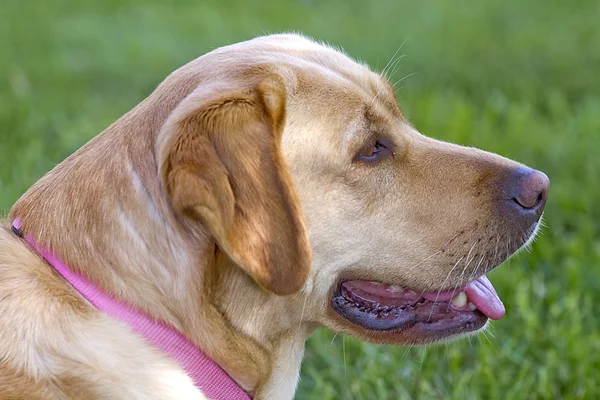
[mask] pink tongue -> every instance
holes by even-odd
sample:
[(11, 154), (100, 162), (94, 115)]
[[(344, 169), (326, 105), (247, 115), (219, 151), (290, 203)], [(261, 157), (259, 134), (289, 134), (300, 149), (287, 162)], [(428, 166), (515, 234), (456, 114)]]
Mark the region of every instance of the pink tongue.
[(489, 318), (495, 320), (502, 318), (505, 312), (505, 309), (503, 304), (496, 292), (492, 284), (486, 276), (482, 276), (476, 280), (469, 283), (464, 290), (467, 295), (469, 301), (473, 303), (479, 310)]
[(496, 292), (492, 284), (486, 276), (482, 276), (476, 280), (469, 283), (463, 287), (441, 292), (431, 292), (423, 293), (422, 296), (428, 300), (433, 301), (449, 301), (457, 294), (461, 291), (465, 292), (469, 302), (473, 303), (479, 310), (489, 318), (496, 320), (502, 318), (505, 312), (504, 306)]

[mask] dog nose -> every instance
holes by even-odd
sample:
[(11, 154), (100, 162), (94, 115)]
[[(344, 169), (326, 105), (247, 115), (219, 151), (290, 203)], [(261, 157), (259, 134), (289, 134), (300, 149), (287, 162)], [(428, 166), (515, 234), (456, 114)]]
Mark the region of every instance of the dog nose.
[(512, 200), (524, 211), (535, 211), (540, 214), (543, 209), (546, 201), (550, 183), (547, 175), (540, 171), (528, 168), (520, 168), (511, 177), (512, 194), (513, 194)]

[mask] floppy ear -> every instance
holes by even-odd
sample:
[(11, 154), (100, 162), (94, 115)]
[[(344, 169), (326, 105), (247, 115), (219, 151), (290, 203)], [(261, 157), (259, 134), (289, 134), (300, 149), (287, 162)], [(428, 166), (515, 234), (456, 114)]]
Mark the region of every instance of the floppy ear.
[(161, 130), (157, 145), (161, 178), (175, 208), (180, 213), (201, 223), (208, 228), (222, 251), (244, 270), (264, 289), (282, 295), (295, 293), (304, 285), (310, 268), (311, 254), (306, 231), (297, 198), (280, 149), (281, 138), (285, 117), (286, 92), (284, 83), (279, 75), (272, 75), (253, 87), (245, 89), (228, 89), (221, 86), (201, 87), (187, 97), (173, 112)]

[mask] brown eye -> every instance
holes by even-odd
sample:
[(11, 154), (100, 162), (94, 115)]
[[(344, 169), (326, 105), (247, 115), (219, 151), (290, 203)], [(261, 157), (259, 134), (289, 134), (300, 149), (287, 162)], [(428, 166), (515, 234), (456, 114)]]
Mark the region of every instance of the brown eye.
[(392, 148), (392, 144), (389, 140), (384, 138), (378, 137), (375, 134), (359, 151), (355, 157), (355, 161), (371, 163), (379, 162), (394, 154)]

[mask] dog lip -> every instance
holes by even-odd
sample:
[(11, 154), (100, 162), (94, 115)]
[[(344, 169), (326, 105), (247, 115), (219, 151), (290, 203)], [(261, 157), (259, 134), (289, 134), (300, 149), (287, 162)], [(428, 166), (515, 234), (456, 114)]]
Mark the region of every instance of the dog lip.
[(354, 325), (361, 327), (373, 333), (400, 335), (419, 337), (419, 341), (428, 342), (435, 341), (459, 334), (476, 330), (484, 326), (488, 319), (482, 312), (476, 309), (472, 311), (467, 308), (460, 310), (455, 309), (450, 302), (434, 302), (424, 299), (414, 302), (409, 302), (402, 306), (386, 306), (376, 305), (372, 306), (364, 305), (344, 293), (334, 296), (331, 301), (331, 307), (342, 317)]
[(496, 320), (502, 318), (505, 312), (504, 306), (496, 292), (492, 284), (486, 276), (482, 276), (462, 286), (451, 289), (417, 293), (416, 291), (409, 289), (397, 290), (395, 286), (370, 281), (356, 280), (348, 280), (340, 282), (339, 286), (346, 289), (345, 293), (352, 293), (352, 297), (364, 304), (371, 305), (392, 306), (399, 307), (409, 303), (418, 301), (423, 298), (432, 302), (446, 302), (451, 300), (460, 293), (464, 292), (467, 298), (467, 302), (473, 303), (477, 309), (484, 313), (487, 317)]
[[(400, 333), (407, 330), (425, 337), (433, 336), (440, 338), (476, 330), (484, 325), (488, 318), (499, 319), (504, 313), (504, 307), (487, 277), (483, 276), (465, 285), (449, 290), (418, 293), (412, 290), (370, 281), (358, 280), (341, 280), (331, 300), (331, 307), (339, 314), (350, 322), (371, 331), (390, 331)], [(459, 306), (450, 301), (462, 292), (469, 300)]]

